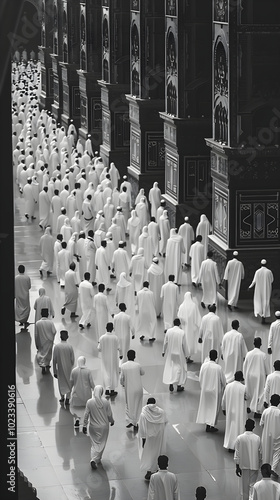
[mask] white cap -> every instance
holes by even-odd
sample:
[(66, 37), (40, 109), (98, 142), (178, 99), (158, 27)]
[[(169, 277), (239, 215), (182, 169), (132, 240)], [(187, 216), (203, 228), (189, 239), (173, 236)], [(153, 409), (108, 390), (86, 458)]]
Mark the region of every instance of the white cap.
[(91, 136), (91, 134), (88, 134), (88, 138), (92, 137)]
[(187, 222), (189, 219), (189, 217), (187, 216), (183, 219)]
[(159, 259), (155, 257), (151, 260), (155, 263), (156, 263), (160, 262), (157, 260)]
[(127, 179), (127, 176), (125, 175), (124, 174), (123, 179)]
[(280, 311), (276, 311), (275, 314), (276, 317), (280, 317)]
[(264, 265), (268, 262), (264, 259), (262, 259), (261, 262), (262, 265)]
[(238, 254), (238, 251), (234, 251), (233, 254), (235, 256), (239, 255)]

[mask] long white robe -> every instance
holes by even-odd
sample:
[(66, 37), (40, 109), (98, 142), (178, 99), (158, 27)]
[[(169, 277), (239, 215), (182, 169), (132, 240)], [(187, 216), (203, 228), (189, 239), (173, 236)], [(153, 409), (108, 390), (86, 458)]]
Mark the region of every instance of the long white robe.
[(108, 200), (107, 201), (103, 208), (104, 217), (105, 221), (105, 226), (107, 232), (111, 224), (113, 216), (115, 211), (114, 206), (111, 201), (111, 197), (106, 199)]
[(120, 384), (124, 387), (126, 408), (126, 420), (127, 424), (132, 423), (135, 427), (137, 424), (142, 410), (143, 400), (143, 387), (141, 378), (145, 373), (143, 369), (140, 364), (134, 361), (128, 360), (121, 365)]
[(140, 228), (142, 231), (143, 227), (144, 227), (148, 225), (149, 221), (149, 212), (144, 198), (140, 198), (142, 199), (137, 203), (135, 208), (137, 216), (139, 217), (140, 221)]
[(24, 210), (25, 214), (26, 214), (30, 217), (34, 217), (34, 214), (36, 205), (36, 201), (31, 183), (27, 183), (23, 188), (23, 195), (25, 203)]
[(252, 411), (257, 412), (261, 412), (263, 408), (263, 394), (266, 378), (269, 373), (268, 359), (265, 353), (258, 348), (255, 348), (247, 353), (243, 365), (243, 373), (245, 381), (249, 396), (250, 396), (249, 405)]
[(238, 464), (242, 471), (242, 475), (239, 479), (239, 489), (241, 500), (249, 500), (249, 496), (251, 492), (253, 484), (257, 481), (258, 473), (261, 463), (261, 441), (259, 436), (251, 431), (245, 431), (244, 433), (239, 435), (236, 440), (235, 445), (234, 462)]
[(30, 298), (29, 291), (31, 288), (31, 282), (30, 277), (23, 273), (19, 273), (19, 274), (15, 276), (15, 320), (24, 323), (26, 323), (29, 317), (30, 311)]
[(151, 205), (151, 216), (156, 218), (157, 210), (159, 208), (161, 201), (161, 191), (159, 187), (157, 182), (154, 182), (153, 186), (149, 191), (149, 193), (148, 198)]
[(158, 256), (159, 251), (159, 247), (160, 233), (158, 222), (152, 221), (148, 223), (148, 232), (149, 236), (151, 236), (153, 252), (154, 257)]
[(82, 312), (82, 315), (78, 323), (84, 326), (88, 325), (91, 321), (91, 320), (93, 313), (93, 305), (94, 289), (91, 283), (87, 280), (82, 280), (79, 286), (79, 299)]
[(190, 248), (189, 255), (191, 259), (191, 281), (196, 284), (199, 282), (199, 274), (201, 265), (203, 260), (203, 256), (204, 248), (202, 244), (198, 241), (194, 243), (193, 243)]
[(98, 344), (98, 349), (101, 353), (101, 369), (103, 380), (103, 385), (106, 390), (112, 390), (116, 389), (118, 385), (119, 373), (119, 340), (115, 333), (111, 332), (107, 332), (100, 336)]
[(206, 259), (208, 250), (208, 237), (211, 231), (211, 225), (205, 214), (201, 214), (200, 221), (197, 226), (196, 231), (196, 236), (201, 235), (202, 237), (202, 242), (204, 249), (204, 259)]
[(143, 248), (139, 248), (137, 254), (137, 255), (132, 256), (129, 268), (129, 273), (131, 274), (133, 286), (134, 290), (137, 292), (142, 289), (144, 280), (145, 280), (146, 276), (147, 269), (145, 263), (144, 251)]
[(177, 476), (173, 473), (166, 470), (157, 470), (159, 471), (153, 474), (152, 475), (149, 483), (148, 496), (147, 500), (180, 500), (180, 493), (178, 481)]
[(217, 264), (212, 259), (208, 258), (202, 262), (199, 274), (198, 280), (202, 285), (203, 294), (201, 299), (204, 304), (209, 305), (217, 303), (217, 285), (221, 282), (218, 273)]
[(194, 240), (194, 231), (192, 226), (188, 222), (184, 222), (179, 228), (178, 233), (183, 239), (185, 249), (185, 253), (183, 254), (182, 255), (182, 263), (184, 263), (188, 265), (190, 265), (190, 258), (189, 254), (191, 245), (193, 240)]
[(114, 315), (113, 321), (115, 334), (116, 334), (119, 340), (120, 350), (120, 355), (123, 356), (122, 360), (122, 364), (127, 361), (127, 353), (130, 348), (130, 336), (135, 334), (135, 329), (130, 316), (124, 311), (120, 311), (120, 312)]
[(87, 401), (84, 416), (83, 422), (83, 426), (87, 426), (89, 420), (89, 434), (91, 441), (91, 460), (96, 463), (100, 463), (107, 442), (109, 431), (109, 422), (114, 422), (110, 402), (103, 398), (98, 398), (93, 397)]
[(106, 324), (108, 323), (109, 319), (109, 312), (107, 296), (103, 293), (99, 292), (94, 296), (93, 301), (93, 305), (95, 313), (96, 321), (97, 338), (99, 338), (105, 333), (106, 329)]
[(112, 221), (112, 223), (108, 230), (112, 235), (112, 239), (114, 243), (115, 247), (115, 249), (117, 249), (120, 241), (121, 241), (121, 231), (119, 226), (113, 221), (115, 221), (115, 217)]
[(43, 190), (39, 193), (39, 217), (40, 221), (39, 222), (40, 226), (44, 229), (50, 224), (50, 200), (47, 192)]
[(63, 248), (58, 252), (57, 257), (57, 264), (59, 281), (61, 286), (65, 286), (65, 274), (67, 270), (68, 270), (71, 262), (71, 259), (69, 250)]
[(52, 238), (50, 227), (46, 227), (44, 235), (41, 236), (39, 243), (39, 247), (41, 256), (43, 260), (40, 266), (40, 270), (48, 272), (52, 272), (53, 267), (54, 253), (54, 245), (53, 236)]
[(245, 275), (244, 268), (243, 264), (238, 259), (234, 258), (232, 260), (228, 261), (225, 270), (223, 279), (228, 281), (227, 294), (228, 304), (232, 306), (236, 306), (238, 301), (241, 282)]
[(44, 288), (40, 288), (39, 291), (39, 297), (36, 298), (34, 302), (35, 318), (34, 317), (35, 328), (36, 330), (36, 324), (38, 320), (42, 318), (42, 316), (41, 312), (43, 308), (48, 309), (48, 313), (49, 313), (48, 317), (52, 319), (55, 315), (54, 307), (53, 306), (52, 301), (49, 296), (46, 295), (46, 291)]
[(52, 232), (54, 235), (56, 230), (57, 224), (57, 220), (59, 216), (61, 213), (62, 203), (61, 199), (59, 195), (54, 195), (52, 198), (51, 203), (52, 223)]
[(115, 219), (115, 223), (120, 227), (121, 236), (121, 240), (124, 241), (125, 241), (127, 225), (127, 221), (121, 211), (117, 210), (117, 211), (114, 218)]
[(222, 409), (226, 411), (226, 422), (224, 440), (223, 446), (227, 449), (234, 449), (236, 439), (244, 430), (246, 419), (246, 411), (247, 407), (246, 398), (247, 400), (246, 387), (240, 382), (235, 380), (227, 384), (223, 396), (221, 405)]
[(226, 332), (223, 338), (221, 348), (221, 352), (223, 356), (224, 364), (224, 371), (227, 383), (228, 383), (234, 380), (234, 375), (236, 371), (242, 371), (243, 367), (243, 363), (246, 355), (248, 351), (243, 335), (235, 329), (233, 329), (227, 332)]
[(168, 385), (170, 384), (185, 385), (187, 378), (187, 366), (186, 359), (187, 353), (186, 340), (185, 335), (183, 330), (177, 326), (175, 326), (167, 330), (164, 338), (163, 349), (163, 353), (165, 353), (165, 362), (163, 374), (163, 383)]
[(90, 273), (90, 276), (91, 282), (95, 282), (96, 272), (95, 258), (96, 252), (96, 248), (92, 237), (87, 236), (85, 240), (85, 247), (86, 267), (86, 271)]
[(280, 371), (276, 370), (272, 373), (268, 374), (267, 378), (266, 378), (264, 390), (264, 395), (263, 399), (269, 406), (270, 404), (270, 399), (273, 394), (280, 394)]
[(216, 423), (219, 412), (224, 389), (226, 385), (225, 377), (221, 366), (215, 362), (210, 360), (204, 362), (201, 366), (199, 376), (199, 380), (201, 389), (200, 398), (197, 416), (196, 423), (206, 424), (212, 426)]
[(65, 301), (62, 307), (66, 307), (71, 313), (75, 313), (77, 309), (78, 295), (78, 280), (77, 276), (76, 271), (72, 270), (73, 269), (68, 269), (65, 274)]
[(169, 281), (163, 285), (161, 291), (162, 307), (164, 326), (165, 331), (173, 326), (173, 322), (176, 317), (178, 305), (179, 297), (179, 288), (173, 281)]
[(202, 340), (201, 362), (203, 362), (209, 355), (210, 350), (214, 349), (218, 352), (218, 359), (221, 353), (221, 345), (224, 333), (222, 323), (220, 318), (214, 312), (210, 312), (205, 315), (202, 318), (199, 332), (199, 336)]
[(153, 257), (153, 249), (152, 242), (151, 238), (148, 233), (148, 228), (146, 225), (142, 230), (142, 232), (139, 237), (138, 243), (138, 247), (143, 249), (144, 250), (145, 264), (148, 269), (150, 265), (151, 265)]
[(260, 426), (263, 426), (262, 437), (262, 457), (263, 463), (268, 463), (272, 464), (273, 455), (273, 451), (274, 441), (279, 438), (280, 432), (280, 411), (279, 407), (271, 406), (263, 411), (260, 421)]
[(70, 398), (70, 413), (74, 416), (75, 420), (83, 417), (87, 401), (91, 398), (92, 392), (95, 386), (92, 374), (92, 371), (79, 361), (84, 357), (79, 357), (77, 361), (78, 365), (71, 370), (70, 378), (71, 386), (72, 386)]
[(167, 210), (164, 210), (162, 215), (159, 217), (158, 221), (160, 233), (159, 252), (160, 254), (164, 256), (166, 252), (166, 249), (167, 241), (170, 235), (170, 222), (169, 222)]
[(55, 345), (53, 349), (53, 374), (57, 375), (58, 385), (59, 391), (61, 395), (66, 395), (69, 399), (72, 386), (70, 379), (71, 372), (74, 364), (75, 359), (74, 350), (71, 344), (68, 344), (67, 341), (61, 340), (61, 342)]
[(198, 348), (198, 343), (199, 331), (201, 323), (201, 317), (199, 309), (196, 303), (192, 297), (191, 292), (186, 292), (185, 294), (183, 303), (179, 307), (177, 315), (180, 320), (185, 334), (186, 344), (186, 356), (189, 357), (197, 352)]
[(38, 363), (40, 367), (45, 367), (50, 366), (52, 355), (53, 346), (54, 338), (56, 334), (56, 329), (54, 324), (52, 320), (47, 318), (42, 318), (36, 323), (35, 338), (35, 343), (37, 350), (36, 358)]
[(87, 266), (87, 262), (85, 252), (85, 239), (83, 236), (79, 235), (76, 245), (77, 254), (79, 257), (78, 269), (79, 273), (78, 274), (80, 281), (84, 279), (84, 273), (86, 272)]
[(115, 274), (118, 281), (120, 277), (120, 273), (125, 272), (127, 276), (129, 273), (129, 263), (130, 265), (129, 257), (127, 251), (123, 248), (119, 247), (119, 248), (115, 250), (113, 255), (112, 266), (115, 272)]
[(138, 318), (136, 331), (139, 336), (147, 336), (150, 338), (155, 338), (156, 334), (156, 326), (157, 322), (155, 306), (154, 295), (152, 291), (145, 287), (141, 290), (137, 292), (138, 314)]
[(264, 266), (256, 271), (252, 282), (249, 288), (255, 286), (254, 293), (254, 314), (257, 318), (258, 314), (262, 317), (270, 317), (270, 300), (272, 288), (272, 283), (274, 279), (272, 272)]
[(280, 319), (278, 319), (271, 323), (269, 330), (268, 341), (268, 346), (272, 351), (272, 367), (275, 361), (280, 359)]
[(147, 279), (149, 282), (149, 289), (153, 292), (155, 301), (155, 306), (157, 318), (161, 314), (162, 310), (162, 305), (161, 290), (164, 283), (164, 273), (161, 265), (156, 263), (152, 262), (150, 266), (147, 271)]
[[(119, 179), (120, 179), (120, 175), (118, 170), (113, 162), (112, 163), (111, 161), (109, 170), (110, 178), (112, 183), (112, 187), (113, 189), (118, 187)], [(130, 199), (131, 197), (131, 191), (130, 193)]]
[(107, 259), (106, 249), (102, 246), (100, 246), (96, 251), (95, 259), (96, 269), (96, 278), (97, 284), (103, 283), (105, 286), (105, 288), (107, 288), (109, 284), (110, 280), (109, 267), (109, 263)]
[(165, 276), (168, 280), (168, 276), (172, 273), (175, 277), (175, 281), (177, 284), (181, 284), (182, 278), (182, 256), (185, 252), (184, 242), (182, 236), (176, 233), (176, 231), (173, 227), (170, 232), (170, 236), (168, 240), (167, 239), (166, 249), (165, 272)]
[(117, 308), (121, 302), (125, 304), (127, 309), (127, 313), (132, 319), (134, 322), (135, 312), (134, 299), (134, 295), (133, 284), (127, 277), (126, 273), (122, 272), (118, 281), (116, 285), (115, 294), (115, 300)]
[[(140, 469), (144, 471), (148, 471), (155, 472), (158, 468), (157, 460), (159, 455), (165, 454), (166, 450), (166, 431), (167, 417), (164, 410), (153, 404), (148, 404), (143, 407), (139, 419), (138, 441), (139, 447)], [(146, 441), (143, 449), (142, 442), (143, 437)]]
[(140, 220), (138, 216), (136, 215), (136, 211), (132, 209), (131, 213), (131, 217), (128, 219), (127, 224), (127, 230), (129, 237), (129, 241), (132, 255), (136, 254), (136, 253), (138, 249), (138, 243), (141, 230)]
[(252, 500), (280, 500), (280, 487), (279, 483), (272, 479), (268, 478), (264, 478), (255, 483), (252, 488)]

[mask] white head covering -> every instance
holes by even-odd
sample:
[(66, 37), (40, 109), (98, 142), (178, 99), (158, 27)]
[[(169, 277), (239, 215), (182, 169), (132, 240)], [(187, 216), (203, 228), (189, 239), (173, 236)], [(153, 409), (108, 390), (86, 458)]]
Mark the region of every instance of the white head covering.
[(126, 276), (126, 272), (122, 272), (121, 274), (120, 272), (120, 277), (118, 282), (117, 284), (118, 286), (124, 288), (122, 287), (127, 287), (132, 284), (131, 283), (127, 278)]
[(280, 318), (280, 311), (276, 311), (275, 314), (276, 317)]
[(187, 216), (183, 219), (187, 222), (189, 221), (189, 217)]
[(140, 225), (140, 220), (138, 216), (137, 215), (136, 210), (132, 210), (131, 213), (131, 217), (129, 219), (129, 223), (134, 227), (138, 225), (139, 223)]
[(100, 385), (96, 385), (93, 391), (93, 397), (95, 400), (98, 408), (102, 408), (103, 406), (102, 396), (104, 391), (103, 387)]
[(85, 356), (79, 356), (77, 360), (77, 366), (80, 368), (85, 368), (86, 360)]
[(266, 265), (267, 261), (264, 259), (262, 259), (261, 262), (262, 265)]

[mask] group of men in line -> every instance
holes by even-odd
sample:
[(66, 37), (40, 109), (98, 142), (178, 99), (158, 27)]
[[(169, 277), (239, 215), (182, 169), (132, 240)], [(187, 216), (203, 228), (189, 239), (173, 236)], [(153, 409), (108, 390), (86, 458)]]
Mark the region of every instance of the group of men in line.
[[(171, 228), (165, 203), (155, 182), (147, 198), (142, 188), (132, 203), (132, 188), (126, 176), (121, 180), (115, 164), (106, 169), (101, 158), (91, 150), (90, 136), (84, 149), (72, 122), (67, 130), (57, 125), (52, 115), (38, 109), (36, 85), (24, 78), (24, 71), (16, 70), (23, 88), (14, 81), (13, 108), (14, 167), (20, 191), (25, 201), (25, 216), (27, 220), (35, 220), (36, 202), (39, 206), (39, 226), (44, 232), (39, 243), (42, 260), (40, 274), (44, 278), (55, 274), (60, 287), (65, 291), (65, 301), (60, 309), (63, 316), (68, 309), (75, 319), (79, 300), (82, 313), (79, 323), (81, 331), (94, 322), (101, 358), (104, 387), (95, 386), (93, 394), (86, 406), (83, 423), (83, 432), (87, 432), (88, 423), (92, 446), (91, 466), (94, 470), (101, 459), (108, 436), (108, 425), (114, 423), (108, 397), (115, 397), (119, 380), (125, 391), (127, 427), (138, 433), (141, 468), (146, 471), (145, 479), (150, 480), (158, 465), (157, 460), (165, 451), (166, 414), (151, 397), (143, 408), (142, 367), (135, 361), (136, 353), (130, 349), (130, 339), (137, 335), (142, 343), (147, 336), (150, 342), (155, 342), (157, 320), (162, 314), (165, 333), (162, 354), (165, 358), (163, 381), (172, 393), (177, 385), (177, 392), (183, 391), (187, 378), (187, 366), (201, 343), (201, 366), (199, 378), (201, 390), (197, 422), (206, 424), (206, 432), (217, 432), (215, 425), (221, 407), (226, 416), (224, 447), (234, 452), (238, 475), (242, 475), (244, 499), (256, 479), (259, 468), (261, 446), (263, 464), (275, 462), (272, 473), (277, 474), (279, 449), (277, 421), (280, 389), (278, 379), (280, 352), (280, 312), (276, 312), (276, 321), (270, 326), (268, 354), (273, 356), (274, 372), (270, 374), (267, 358), (261, 349), (261, 338), (254, 339), (254, 349), (248, 353), (237, 319), (232, 322), (232, 330), (224, 334), (221, 321), (216, 313), (217, 289), (221, 282), (213, 254), (208, 248), (208, 237), (212, 227), (203, 213), (195, 235), (187, 217), (179, 229)], [(74, 353), (67, 341), (68, 333), (61, 332), (62, 348), (53, 347), (56, 330), (53, 323), (54, 309), (42, 286), (35, 304), (35, 339), (38, 363), (44, 373), (48, 372), (51, 360), (58, 380), (62, 403), (70, 404), (71, 384), (70, 377), (74, 362)], [(270, 314), (270, 298), (273, 276), (263, 259), (249, 287), (255, 286), (254, 313), (262, 317), (262, 323)], [(15, 319), (27, 326), (30, 310), (29, 293), (31, 282), (23, 266), (19, 265), (15, 281), (16, 303)], [(252, 411), (263, 427), (262, 442), (258, 444), (258, 466), (256, 470), (256, 453), (247, 461), (251, 467), (244, 466), (239, 438), (244, 428), (254, 436), (251, 420), (244, 417)], [(244, 277), (244, 268), (235, 251), (226, 268), (223, 278), (228, 284), (228, 308), (237, 308), (241, 281)], [(193, 287), (202, 286), (201, 306), (210, 311), (202, 317), (191, 292), (187, 292), (181, 305), (179, 295), (183, 269), (190, 267)], [(109, 311), (107, 294), (111, 292), (112, 280), (116, 280), (115, 310)], [(224, 361), (224, 372), (218, 362), (221, 357)], [(254, 474), (244, 473), (244, 469), (252, 470)], [(160, 257), (164, 258), (164, 267), (160, 265)], [(53, 232), (58, 238), (53, 241)]]

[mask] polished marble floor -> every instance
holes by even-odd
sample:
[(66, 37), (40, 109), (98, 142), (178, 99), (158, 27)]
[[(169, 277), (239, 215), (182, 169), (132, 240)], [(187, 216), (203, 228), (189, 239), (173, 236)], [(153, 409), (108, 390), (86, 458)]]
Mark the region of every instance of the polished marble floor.
[[(125, 428), (125, 409), (123, 389), (118, 387), (118, 395), (111, 403), (116, 424), (111, 428), (101, 466), (94, 472), (90, 467), (90, 439), (80, 431), (74, 431), (72, 414), (60, 404), (57, 381), (52, 374), (42, 375), (35, 359), (34, 327), (32, 323), (25, 332), (16, 323), (17, 426), (18, 430), (18, 466), (37, 489), (39, 500), (87, 500), (146, 500), (148, 487), (139, 468), (137, 434)], [(148, 395), (153, 395), (159, 405), (166, 410), (168, 417), (168, 443), (169, 469), (178, 475), (182, 499), (186, 500), (195, 498), (195, 488), (201, 484), (207, 489), (207, 500), (238, 500), (238, 481), (232, 456), (223, 447), (225, 420), (221, 411), (218, 423), (219, 432), (215, 435), (205, 434), (205, 427), (195, 423), (199, 399), (199, 352), (194, 358), (194, 363), (189, 366), (188, 380), (183, 393), (171, 393), (162, 382), (163, 365), (164, 361), (161, 355), (164, 334), (162, 320), (158, 319), (156, 342), (152, 346), (147, 342), (140, 343), (138, 339), (132, 340), (131, 347), (137, 351), (137, 359), (146, 371), (143, 377), (145, 405)], [(60, 312), (64, 296), (54, 276), (41, 281), (38, 269), (41, 261), (39, 251), (39, 239), (42, 233), (36, 222), (25, 221), (23, 202), (15, 186), (14, 206), (15, 210), (15, 265), (24, 264), (32, 282), (30, 323), (34, 321), (33, 305), (40, 287), (44, 285), (55, 306), (55, 323), (58, 333), (63, 327), (69, 331), (69, 341), (74, 347), (76, 359), (80, 355), (86, 356), (88, 366), (92, 369), (95, 383), (100, 383), (100, 360), (97, 349), (97, 340), (93, 327), (80, 331), (77, 320), (70, 319), (68, 311), (63, 319)], [(252, 300), (240, 301), (238, 312), (229, 312), (222, 296), (218, 297), (217, 312), (223, 321), (224, 331), (229, 330), (232, 319), (238, 319), (249, 350), (253, 347), (253, 336), (262, 336), (264, 349), (266, 350), (269, 325), (261, 325), (252, 313)], [(191, 290), (195, 299), (200, 305), (201, 291), (191, 288), (190, 271), (186, 271), (181, 289), (181, 301), (185, 292)], [(112, 309), (114, 308), (114, 283), (109, 298)], [(272, 315), (277, 305), (272, 303)], [(260, 433), (258, 422), (255, 431)], [(55, 342), (59, 342), (58, 334)], [(205, 311), (201, 309), (202, 316)]]

